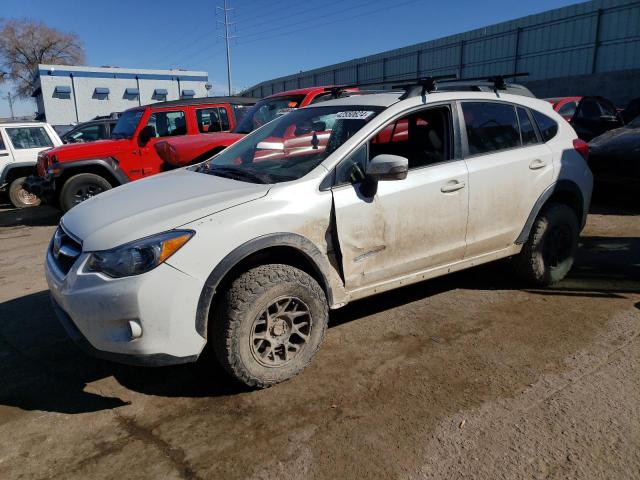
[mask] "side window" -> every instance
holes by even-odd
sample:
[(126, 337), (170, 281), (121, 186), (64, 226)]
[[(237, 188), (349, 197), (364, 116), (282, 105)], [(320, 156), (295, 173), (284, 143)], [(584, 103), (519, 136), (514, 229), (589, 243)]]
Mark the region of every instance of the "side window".
[(0, 136), (0, 151), (3, 151), (7, 150), (4, 142), (1, 135)]
[(75, 143), (88, 142), (106, 138), (105, 125), (103, 124), (94, 124), (79, 129), (74, 132), (70, 133), (67, 137), (67, 141), (70, 143)]
[(600, 100), (599, 104), (600, 106), (602, 111), (605, 115), (610, 116), (617, 117), (617, 112), (614, 106), (607, 101)]
[(577, 107), (577, 103), (575, 101), (571, 101), (566, 103), (559, 108), (557, 112), (561, 115), (565, 117), (571, 117), (573, 116), (575, 112)]
[(525, 146), (534, 144), (538, 143), (537, 135), (528, 113), (527, 110), (521, 107), (517, 107), (518, 118), (520, 127), (520, 131), (522, 140), (522, 145)]
[(368, 153), (367, 144), (365, 143), (343, 160), (336, 168), (336, 179), (335, 184), (338, 185), (348, 183), (350, 184), (357, 183), (364, 180), (366, 168), (368, 161)]
[(592, 98), (587, 98), (582, 100), (578, 108), (577, 117), (593, 119), (598, 118), (602, 115), (598, 102)]
[(465, 121), (470, 155), (484, 154), (520, 146), (520, 137), (516, 112), (513, 105), (491, 102), (462, 102), (462, 108)]
[(316, 96), (313, 99), (309, 104), (314, 104), (333, 99), (331, 91), (326, 93), (323, 93)]
[(558, 124), (552, 119), (543, 114), (538, 112), (535, 110), (531, 110), (532, 114), (540, 132), (545, 143), (550, 140), (558, 133)]
[(452, 158), (451, 137), (451, 113), (449, 107), (437, 107), (423, 110), (401, 118), (385, 126), (370, 142), (370, 159), (380, 154), (390, 154), (402, 156), (408, 159), (410, 169), (417, 168), (445, 161)]
[(185, 115), (183, 111), (161, 111), (159, 112), (154, 112), (149, 118), (147, 125), (155, 128), (156, 137), (177, 136), (187, 134), (186, 127)]
[(21, 127), (19, 128), (7, 128), (6, 131), (15, 149), (25, 149), (51, 147), (54, 145), (43, 127)]
[(205, 133), (225, 131), (229, 130), (229, 121), (226, 109), (223, 107), (211, 107), (213, 108), (197, 109), (196, 112), (196, 116), (198, 127), (200, 133)]

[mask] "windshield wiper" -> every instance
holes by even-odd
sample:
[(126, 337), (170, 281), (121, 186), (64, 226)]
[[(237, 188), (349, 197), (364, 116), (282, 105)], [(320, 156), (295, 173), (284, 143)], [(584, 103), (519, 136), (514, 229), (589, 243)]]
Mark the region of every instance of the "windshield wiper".
[(251, 180), (257, 183), (263, 184), (268, 183), (263, 177), (254, 172), (243, 169), (232, 167), (223, 167), (215, 166), (208, 169), (208, 173), (225, 178), (229, 178), (237, 180), (242, 178)]

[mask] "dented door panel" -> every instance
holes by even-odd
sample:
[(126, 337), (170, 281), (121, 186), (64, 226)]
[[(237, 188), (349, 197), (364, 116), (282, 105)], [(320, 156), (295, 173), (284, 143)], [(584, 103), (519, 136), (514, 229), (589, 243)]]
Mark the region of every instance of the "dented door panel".
[[(343, 270), (347, 290), (369, 285), (428, 268), (447, 264), (462, 259), (466, 244), (465, 240), (468, 211), (468, 175), (465, 161), (458, 160), (411, 170), (405, 180), (380, 182), (374, 198), (366, 198), (360, 193), (359, 185), (345, 185), (332, 188), (336, 220), (336, 226)], [(465, 185), (453, 191), (442, 191), (443, 187), (456, 183)]]

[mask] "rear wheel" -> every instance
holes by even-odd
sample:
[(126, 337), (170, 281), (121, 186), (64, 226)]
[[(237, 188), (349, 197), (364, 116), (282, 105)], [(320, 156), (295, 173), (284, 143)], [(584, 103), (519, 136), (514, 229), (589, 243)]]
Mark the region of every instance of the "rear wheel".
[(9, 192), (9, 198), (12, 204), (17, 208), (31, 207), (40, 205), (41, 199), (37, 196), (26, 191), (23, 187), (26, 177), (21, 177), (12, 181), (9, 187), (8, 194)]
[(316, 281), (303, 271), (287, 265), (273, 264), (254, 268), (239, 276), (221, 296), (215, 311), (214, 323), (210, 332), (210, 336), (215, 354), (224, 368), (239, 381), (251, 387), (264, 388), (291, 378), (306, 368), (317, 351), (324, 337), (328, 319), (328, 309), (325, 294)]
[(66, 212), (76, 205), (96, 195), (112, 188), (112, 185), (104, 178), (98, 175), (90, 173), (81, 173), (69, 178), (64, 184), (60, 194), (59, 201), (61, 209)]
[(572, 208), (562, 204), (549, 204), (539, 215), (533, 225), (528, 239), (518, 256), (513, 259), (517, 274), (528, 283), (537, 286), (547, 286), (562, 280), (572, 267), (577, 248), (579, 233), (579, 225), (577, 217)]

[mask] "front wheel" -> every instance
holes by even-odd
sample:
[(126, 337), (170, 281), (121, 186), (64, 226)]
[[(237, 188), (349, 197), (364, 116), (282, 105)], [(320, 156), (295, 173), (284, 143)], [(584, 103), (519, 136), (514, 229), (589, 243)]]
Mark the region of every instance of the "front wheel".
[(8, 190), (10, 200), (14, 207), (21, 208), (31, 207), (40, 205), (41, 199), (37, 196), (26, 191), (23, 187), (26, 177), (21, 177), (13, 180), (11, 183)]
[(528, 239), (520, 252), (514, 259), (514, 266), (518, 275), (527, 282), (535, 286), (547, 286), (562, 280), (572, 267), (577, 249), (579, 233), (579, 225), (577, 217), (573, 209), (563, 204), (549, 204), (539, 215), (534, 222)]
[(112, 186), (104, 177), (90, 173), (81, 173), (69, 178), (64, 184), (61, 191), (59, 199), (60, 206), (65, 212), (87, 199), (112, 188)]
[(324, 292), (315, 280), (303, 271), (287, 265), (273, 264), (256, 267), (240, 275), (220, 297), (217, 303), (210, 336), (216, 356), (221, 364), (233, 377), (250, 387), (264, 388), (291, 378), (306, 368), (317, 351), (324, 337), (328, 320), (328, 307)]

